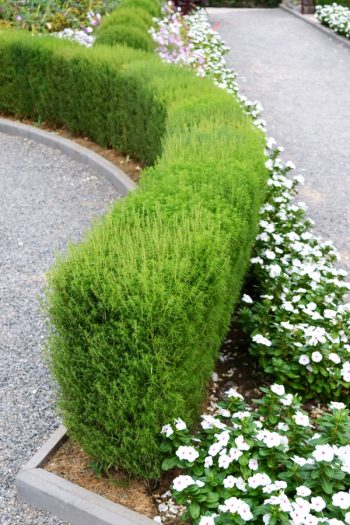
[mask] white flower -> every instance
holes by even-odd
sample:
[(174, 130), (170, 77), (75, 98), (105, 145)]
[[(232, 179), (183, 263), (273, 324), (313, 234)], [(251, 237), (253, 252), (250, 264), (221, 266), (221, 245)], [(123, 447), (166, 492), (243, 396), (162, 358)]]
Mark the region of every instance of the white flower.
[(278, 496), (272, 496), (263, 502), (266, 506), (268, 504), (273, 505), (280, 506), (280, 509), (284, 512), (290, 512), (292, 509), (290, 502), (288, 498), (285, 494), (282, 494)]
[(180, 460), (186, 460), (190, 462), (194, 461), (199, 457), (199, 453), (196, 451), (194, 447), (188, 446), (181, 446), (177, 449), (176, 454)]
[(308, 342), (311, 346), (315, 346), (320, 343), (322, 344), (326, 342), (326, 336), (325, 338), (326, 330), (322, 327), (316, 327), (310, 326), (305, 329), (305, 335), (308, 339), (309, 338)]
[(227, 418), (231, 417), (231, 412), (229, 410), (219, 407), (216, 412), (217, 414), (222, 416), (223, 417)]
[(161, 434), (165, 434), (166, 437), (170, 437), (174, 432), (171, 426), (172, 425), (167, 424), (162, 427)]
[(273, 137), (269, 137), (267, 140), (266, 145), (268, 149), (272, 149), (277, 145), (276, 141)]
[(316, 445), (315, 449), (312, 454), (316, 461), (319, 461), (332, 462), (334, 457), (334, 453), (333, 449), (330, 445), (326, 444), (327, 445)]
[(286, 394), (284, 397), (280, 398), (280, 402), (285, 406), (290, 406), (292, 404), (294, 396), (291, 394)]
[(222, 450), (223, 446), (224, 445), (218, 442), (215, 442), (210, 446), (208, 450), (208, 454), (211, 456), (215, 456)]
[(274, 260), (276, 257), (275, 253), (271, 250), (265, 250), (264, 255), (267, 259), (272, 260)]
[(248, 465), (251, 470), (256, 471), (258, 468), (258, 460), (254, 458), (251, 458), (249, 461)]
[(241, 436), (236, 437), (235, 440), (236, 445), (239, 450), (244, 451), (248, 450), (250, 449), (250, 445), (246, 442), (242, 434)]
[(300, 356), (298, 362), (303, 365), (305, 366), (309, 364), (310, 362), (310, 360), (308, 356), (304, 354)]
[(348, 524), (350, 524), (350, 512), (347, 512), (345, 515), (344, 520), (345, 518), (345, 523)]
[(329, 360), (330, 360), (334, 363), (336, 364), (340, 364), (341, 360), (340, 356), (338, 354), (334, 353), (330, 353), (328, 356)]
[(233, 460), (229, 455), (225, 454), (221, 454), (219, 457), (218, 464), (219, 467), (225, 470), (227, 469), (232, 462)]
[(210, 468), (213, 464), (213, 457), (211, 456), (207, 456), (204, 461), (204, 467), (206, 468)]
[(187, 428), (186, 423), (181, 419), (179, 418), (175, 420), (175, 428), (180, 431), (183, 430), (185, 430)]
[(336, 317), (337, 313), (336, 311), (329, 309), (325, 309), (323, 313), (323, 316), (327, 319), (332, 319)]
[(189, 486), (195, 484), (195, 482), (191, 476), (187, 475), (180, 475), (173, 480), (173, 486), (176, 491), (180, 492)]
[(260, 334), (257, 334), (252, 337), (252, 341), (258, 344), (260, 344), (268, 347), (272, 345), (271, 341)]
[(312, 497), (311, 500), (311, 509), (317, 512), (322, 512), (322, 510), (326, 507), (326, 503), (322, 497), (318, 496), (316, 497)]
[(205, 486), (205, 483), (204, 482), (200, 480), (196, 480), (195, 482), (198, 487), (201, 488)]
[(281, 422), (279, 422), (277, 426), (278, 430), (284, 431), (288, 431), (289, 429), (289, 425), (285, 423)]
[(311, 357), (312, 361), (316, 362), (317, 363), (322, 361), (323, 357), (321, 353), (317, 351), (313, 351), (315, 352), (312, 352)]
[(230, 458), (234, 461), (236, 461), (240, 458), (243, 453), (242, 451), (241, 451), (237, 448), (231, 448), (229, 452), (229, 454)]
[(344, 403), (338, 402), (332, 402), (329, 404), (329, 408), (333, 410), (339, 410), (346, 409), (346, 405)]
[(340, 509), (347, 510), (350, 506), (350, 494), (347, 492), (339, 491), (341, 492), (335, 493), (332, 497), (332, 504), (337, 507), (342, 508)]
[(242, 419), (249, 418), (251, 416), (250, 412), (246, 411), (239, 411), (232, 414), (232, 418), (237, 419)]
[(303, 523), (305, 524), (303, 525), (316, 525), (319, 523), (319, 519), (315, 516), (311, 514), (307, 514), (304, 519)]
[(217, 438), (217, 443), (218, 443), (223, 447), (225, 447), (228, 443), (230, 436), (230, 432), (226, 430), (218, 434), (215, 434), (216, 440)]
[(202, 516), (199, 522), (199, 525), (215, 525), (215, 521), (213, 517), (211, 516)]
[(285, 167), (293, 170), (296, 168), (295, 164), (291, 161), (287, 161), (285, 165)]
[(271, 515), (268, 513), (267, 513), (263, 515), (263, 521), (265, 525), (268, 525), (270, 522)]
[(253, 302), (252, 298), (247, 294), (244, 294), (242, 297), (242, 301), (248, 304), (252, 304)]
[(271, 388), (271, 391), (279, 396), (284, 395), (285, 393), (285, 389), (283, 385), (280, 385), (276, 383), (272, 385), (271, 384), (270, 390)]
[(296, 492), (298, 496), (303, 497), (307, 497), (311, 495), (311, 490), (307, 487), (302, 485), (298, 487), (297, 486)]
[(229, 390), (225, 392), (226, 396), (229, 398), (235, 398), (243, 400), (244, 399), (242, 395), (237, 392), (234, 388), (230, 388)]
[(273, 264), (269, 266), (269, 274), (271, 278), (275, 278), (280, 276), (281, 272), (282, 271), (280, 266), (276, 264)]
[(296, 424), (301, 426), (306, 427), (310, 426), (309, 417), (306, 415), (298, 411), (293, 417), (293, 420), (294, 418)]
[(239, 490), (244, 491), (246, 490), (246, 484), (241, 476), (237, 478), (231, 475), (224, 479), (223, 484), (225, 488), (232, 488), (236, 486)]
[(258, 473), (248, 478), (248, 486), (254, 489), (260, 486), (265, 486), (271, 484), (271, 480), (269, 476), (267, 474), (263, 473)]

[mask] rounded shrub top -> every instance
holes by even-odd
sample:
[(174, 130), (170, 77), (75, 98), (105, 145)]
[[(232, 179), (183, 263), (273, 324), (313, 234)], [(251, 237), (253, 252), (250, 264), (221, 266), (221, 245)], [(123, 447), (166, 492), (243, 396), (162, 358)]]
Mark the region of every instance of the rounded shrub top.
[(140, 27), (127, 27), (121, 24), (115, 24), (105, 28), (98, 33), (95, 43), (95, 45), (103, 44), (113, 46), (119, 44), (123, 44), (133, 48), (151, 52), (154, 48), (154, 44), (150, 35)]

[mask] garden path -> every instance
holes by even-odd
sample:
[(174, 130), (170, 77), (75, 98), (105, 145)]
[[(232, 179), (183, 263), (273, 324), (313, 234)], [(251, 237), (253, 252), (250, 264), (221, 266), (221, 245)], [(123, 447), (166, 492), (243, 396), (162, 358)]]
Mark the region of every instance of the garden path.
[(247, 9), (209, 8), (210, 21), (231, 49), (227, 59), (228, 65), (237, 72), (240, 92), (251, 100), (259, 100), (264, 108), (263, 118), (267, 121), (268, 135), (274, 137), (279, 145), (286, 147), (282, 158), (295, 162), (298, 171), (306, 177), (305, 186), (300, 188), (300, 197), (309, 206), (309, 215), (316, 222), (315, 229), (323, 238), (332, 240), (341, 254), (343, 268), (350, 270), (350, 49), (296, 17), (280, 9)]
[(118, 195), (109, 182), (98, 177), (88, 169), (57, 151), (32, 141), (0, 134), (0, 354), (0, 525), (58, 525), (62, 521), (43, 512), (36, 511), (18, 501), (15, 495), (14, 479), (19, 469), (43, 443), (58, 424), (54, 411), (54, 396), (50, 377), (42, 359), (42, 349), (45, 331), (38, 300), (44, 281), (45, 272), (53, 262), (55, 249), (64, 250), (70, 240), (78, 240), (94, 218), (102, 213)]

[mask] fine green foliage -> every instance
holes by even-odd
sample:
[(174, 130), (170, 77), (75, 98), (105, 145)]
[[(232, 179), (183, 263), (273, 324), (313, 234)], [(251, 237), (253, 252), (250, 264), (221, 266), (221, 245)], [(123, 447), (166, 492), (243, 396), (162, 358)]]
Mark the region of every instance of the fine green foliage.
[(135, 27), (139, 27), (143, 28), (147, 30), (151, 27), (152, 23), (152, 16), (145, 10), (141, 8), (126, 7), (122, 7), (112, 12), (110, 16), (103, 18), (103, 21), (97, 32), (115, 24)]
[(125, 7), (142, 9), (146, 11), (153, 17), (157, 17), (161, 15), (161, 7), (162, 3), (157, 0), (122, 0), (120, 4), (120, 8)]
[(64, 258), (59, 258), (50, 274), (47, 292), (47, 313), (52, 325), (48, 354), (51, 367), (59, 386), (59, 405), (68, 431), (94, 459), (107, 465), (116, 465), (132, 474), (148, 479), (160, 474), (159, 431), (167, 420), (180, 416), (190, 425), (197, 414), (247, 268), (257, 227), (258, 212), (265, 195), (264, 137), (252, 124), (235, 99), (206, 80), (197, 78), (189, 71), (165, 64), (152, 54), (117, 46), (111, 49), (101, 45), (89, 51), (73, 43), (4, 32), (0, 34), (0, 111), (64, 125), (104, 145), (115, 146), (152, 166), (145, 171), (139, 188), (111, 210), (78, 245), (72, 245)]
[(350, 0), (338, 0), (335, 2), (333, 1), (335, 0), (316, 0), (315, 4), (321, 6), (332, 5), (335, 3), (338, 5), (339, 5), (350, 8)]
[(146, 51), (152, 51), (154, 48), (154, 44), (146, 29), (141, 24), (141, 27), (133, 26), (135, 27), (128, 27), (123, 24), (116, 24), (103, 28), (98, 34), (94, 45), (107, 45), (112, 46), (120, 44), (123, 44), (136, 49), (140, 49)]
[(97, 29), (95, 45), (100, 45), (100, 44), (113, 46), (119, 44), (123, 44), (136, 49), (140, 49), (146, 51), (153, 51), (155, 46), (149, 31), (152, 25), (153, 16), (160, 16), (160, 5), (158, 0), (122, 0), (118, 8), (109, 16), (104, 17), (101, 26)]
[(273, 8), (278, 7), (282, 0), (209, 0), (208, 6), (213, 7), (226, 7), (243, 8), (266, 7)]

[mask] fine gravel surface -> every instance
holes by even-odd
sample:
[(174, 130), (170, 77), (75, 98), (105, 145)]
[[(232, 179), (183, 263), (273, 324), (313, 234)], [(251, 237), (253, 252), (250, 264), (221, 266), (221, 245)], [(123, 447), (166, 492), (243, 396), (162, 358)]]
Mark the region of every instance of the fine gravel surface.
[(237, 72), (240, 92), (251, 100), (259, 100), (264, 108), (263, 118), (267, 121), (268, 135), (274, 137), (279, 145), (286, 147), (282, 158), (295, 162), (298, 172), (305, 176), (305, 186), (300, 188), (300, 198), (309, 206), (309, 215), (315, 222), (315, 231), (324, 238), (333, 242), (340, 253), (342, 259), (341, 266), (350, 272), (350, 48), (282, 9), (224, 9), (210, 8), (209, 12), (211, 22), (230, 48), (227, 60), (229, 66)]
[(10, 137), (0, 133), (0, 525), (57, 525), (63, 522), (52, 516), (32, 509), (18, 500), (15, 493), (14, 479), (22, 464), (28, 460), (58, 425), (54, 407), (54, 388), (46, 367), (43, 363), (42, 350), (45, 337), (45, 325), (40, 312), (39, 299), (45, 280), (45, 273), (53, 262), (55, 250), (64, 251), (69, 241), (76, 241), (81, 238), (93, 219), (102, 214), (119, 195), (109, 182), (97, 176), (82, 165), (71, 160), (59, 152), (32, 141), (15, 137)]

